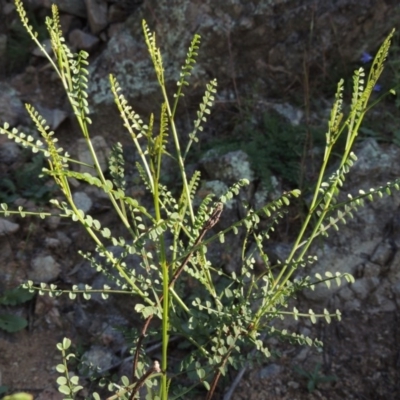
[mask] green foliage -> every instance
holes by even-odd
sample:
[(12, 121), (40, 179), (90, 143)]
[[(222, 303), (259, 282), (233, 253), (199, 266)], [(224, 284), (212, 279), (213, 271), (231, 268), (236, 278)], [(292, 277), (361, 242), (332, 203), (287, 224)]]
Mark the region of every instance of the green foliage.
[(20, 287), (9, 290), (6, 290), (2, 296), (0, 296), (0, 304), (3, 305), (9, 305), (13, 306), (16, 305), (21, 304), (30, 300), (33, 298), (33, 294), (23, 288)]
[[(19, 24), (11, 23), (7, 23), (7, 18), (3, 15), (4, 21), (8, 26), (7, 31), (9, 32), (5, 57), (6, 63), (6, 72), (10, 74), (14, 74), (21, 71), (27, 65), (35, 47), (27, 31)], [(36, 32), (38, 32), (38, 37), (41, 42), (46, 36), (46, 31), (43, 23), (43, 19), (37, 18), (34, 13), (28, 10), (28, 16)]]
[(317, 363), (312, 371), (308, 371), (298, 366), (295, 366), (294, 370), (300, 375), (307, 379), (307, 390), (311, 393), (317, 388), (319, 384), (324, 383), (332, 382), (337, 380), (337, 376), (326, 376), (320, 373), (321, 364)]
[[(13, 306), (21, 304), (27, 302), (33, 298), (34, 294), (29, 292), (28, 290), (20, 287), (9, 290), (6, 290), (2, 296), (0, 296), (0, 305), (7, 306)], [(0, 328), (8, 332), (12, 333), (17, 332), (25, 328), (28, 323), (26, 319), (18, 316), (7, 313), (0, 313)]]
[(22, 197), (33, 201), (38, 204), (48, 202), (54, 192), (55, 186), (46, 184), (46, 179), (41, 176), (42, 169), (45, 161), (44, 155), (40, 153), (32, 156), (30, 160), (26, 162), (20, 167), (10, 172), (9, 176), (6, 176), (0, 179), (0, 201), (11, 204), (16, 198)]
[[(308, 129), (305, 125), (295, 126), (274, 111), (264, 112), (261, 121), (255, 123), (251, 113), (251, 108), (240, 116), (240, 121), (235, 127), (229, 138), (218, 138), (210, 142), (208, 146), (223, 154), (229, 151), (242, 150), (248, 154), (251, 165), (257, 176), (267, 187), (271, 184), (271, 175), (275, 174), (282, 178), (292, 186), (298, 186), (301, 172), (300, 169), (300, 162), (303, 151)], [(324, 131), (320, 128), (310, 128), (310, 132), (314, 145), (322, 147), (325, 143)]]
[[(21, 392), (19, 393), (14, 393), (14, 394), (3, 397), (2, 400), (33, 400), (33, 396), (32, 395), (28, 393)], [(0, 393), (1, 395), (1, 391)]]
[(57, 343), (57, 348), (62, 354), (63, 363), (56, 366), (56, 371), (63, 375), (57, 379), (58, 388), (60, 392), (65, 395), (64, 400), (71, 400), (75, 398), (76, 393), (80, 391), (83, 387), (79, 385), (79, 376), (73, 376), (69, 373), (68, 368), (67, 361), (76, 357), (74, 354), (69, 352), (68, 351), (71, 345), (71, 341), (65, 337), (62, 343)]
[(398, 109), (400, 106), (400, 99), (399, 95), (400, 85), (400, 37), (399, 32), (395, 32), (393, 39), (393, 43), (390, 50), (390, 58), (388, 61), (387, 65), (390, 72), (390, 76), (391, 80), (390, 84), (392, 88), (391, 92), (394, 97), (395, 104)]
[[(87, 53), (72, 54), (61, 33), (57, 6), (52, 6), (52, 17), (45, 20), (52, 41), (53, 57), (45, 51), (29, 23), (21, 0), (15, 1), (23, 26), (48, 59), (61, 81), (94, 162), (90, 173), (77, 173), (70, 165), (76, 162), (58, 144), (54, 134), (40, 115), (30, 104), (25, 106), (41, 137), (40, 141), (4, 124), (0, 132), (25, 147), (44, 156), (48, 165), (42, 172), (53, 178), (64, 197), (50, 200), (62, 216), (82, 225), (93, 242), (97, 258), (87, 253), (82, 255), (93, 267), (113, 280), (115, 290), (108, 286), (95, 290), (86, 283), (60, 288), (53, 284), (26, 282), (25, 287), (37, 293), (89, 300), (94, 293), (100, 293), (105, 300), (111, 293), (134, 297), (136, 301), (134, 311), (143, 319), (143, 326), (133, 337), (133, 376), (107, 385), (114, 394), (110, 399), (133, 399), (144, 386), (149, 399), (181, 398), (200, 387), (208, 391), (206, 399), (211, 399), (218, 383), (228, 370), (270, 357), (271, 351), (262, 338), (264, 334), (278, 336), (292, 343), (321, 346), (320, 341), (273, 327), (275, 319), (289, 316), (308, 319), (315, 324), (319, 318), (329, 322), (333, 318), (340, 319), (340, 312), (288, 310), (288, 302), (298, 291), (324, 283), (329, 286), (333, 280), (338, 286), (344, 281), (353, 282), (354, 278), (347, 273), (333, 272), (297, 279), (293, 276), (297, 269), (314, 263), (317, 257), (307, 254), (316, 237), (327, 235), (330, 229), (338, 229), (366, 200), (371, 201), (394, 189), (400, 190), (397, 181), (339, 202), (339, 195), (344, 181), (357, 157), (352, 151), (373, 88), (380, 76), (390, 43), (391, 34), (377, 53), (367, 80), (361, 68), (354, 74), (352, 102), (346, 118), (343, 111), (343, 81), (339, 83), (326, 134), (325, 152), (308, 213), (287, 259), (280, 265), (270, 265), (264, 244), (292, 201), (300, 195), (300, 190), (292, 190), (257, 210), (244, 205), (244, 217), (221, 231), (217, 225), (226, 204), (249, 183), (245, 178), (233, 185), (219, 198), (212, 194), (205, 197), (198, 207), (194, 201), (200, 178), (199, 171), (188, 177), (185, 167), (185, 159), (213, 104), (217, 83), (214, 79), (206, 87), (186, 150), (182, 152), (180, 139), (175, 122), (176, 111), (192, 69), (201, 39), (196, 35), (190, 46), (172, 102), (168, 95), (161, 52), (156, 43), (155, 35), (143, 21), (144, 36), (163, 98), (155, 118), (153, 114), (145, 121), (128, 103), (115, 77), (110, 75), (111, 89), (123, 123), (136, 148), (140, 161), (135, 165), (152, 204), (128, 196), (124, 178), (125, 163), (121, 146), (115, 143), (109, 162), (111, 180), (104, 175), (91, 142), (87, 95)], [(109, 227), (76, 207), (70, 184), (71, 178), (99, 188), (106, 194), (125, 233), (117, 238), (113, 233), (115, 222)], [(239, 270), (229, 274), (209, 260), (207, 250), (217, 241), (224, 243), (227, 236), (240, 234), (244, 237)], [(69, 352), (71, 340), (65, 339), (57, 347), (62, 352), (63, 362), (57, 366), (59, 391), (72, 400), (82, 387), (68, 369), (68, 361), (76, 356)], [(168, 187), (163, 180), (162, 160), (165, 156), (174, 158), (179, 170), (174, 188)], [(150, 338), (161, 341), (161, 362), (149, 362), (144, 347)], [(171, 335), (179, 338), (180, 347), (188, 350), (176, 364), (169, 363), (169, 347)], [(345, 137), (338, 168), (329, 174), (327, 168), (340, 137)], [(265, 272), (257, 276), (254, 272), (255, 252), (249, 252), (249, 243), (255, 243), (257, 252), (265, 263)], [(4, 215), (18, 214), (23, 217), (28, 214), (21, 207), (15, 211), (1, 204)], [(135, 269), (125, 259), (132, 253), (141, 259)], [(122, 253), (118, 257), (108, 249), (110, 245), (117, 246)], [(194, 294), (187, 284), (186, 276), (197, 286)], [(149, 324), (153, 318), (160, 321), (156, 328)], [(267, 228), (262, 227), (261, 218), (268, 220)], [(257, 349), (255, 357), (248, 349)], [(42, 212), (40, 218), (50, 215)], [(174, 368), (173, 375), (166, 374)]]

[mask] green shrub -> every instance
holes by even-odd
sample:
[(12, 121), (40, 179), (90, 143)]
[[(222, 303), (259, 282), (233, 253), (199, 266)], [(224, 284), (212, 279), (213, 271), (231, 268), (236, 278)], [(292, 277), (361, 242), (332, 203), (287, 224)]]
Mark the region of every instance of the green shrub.
[[(33, 293), (30, 293), (27, 289), (21, 288), (13, 288), (15, 289), (6, 290), (0, 297), (0, 306), (13, 306), (25, 303), (33, 298)], [(4, 330), (11, 333), (18, 332), (28, 326), (28, 322), (25, 318), (12, 314), (8, 312), (4, 312), (0, 311), (0, 329)]]
[(43, 154), (39, 153), (32, 156), (30, 160), (0, 179), (0, 202), (11, 203), (19, 197), (21, 197), (32, 200), (36, 203), (47, 203), (53, 194), (55, 188), (54, 184), (50, 186), (46, 184), (46, 179), (41, 176), (42, 169), (45, 164), (45, 158)]
[[(100, 293), (105, 299), (114, 292), (139, 299), (134, 310), (143, 320), (143, 326), (137, 334), (133, 349), (133, 377), (122, 377), (122, 382), (109, 382), (109, 389), (115, 393), (111, 398), (133, 399), (143, 385), (147, 388), (147, 399), (181, 398), (200, 386), (207, 390), (207, 399), (211, 399), (221, 377), (231, 367), (236, 368), (270, 357), (271, 350), (263, 339), (264, 334), (278, 336), (293, 343), (321, 346), (321, 341), (274, 327), (275, 319), (287, 317), (308, 318), (314, 323), (322, 317), (329, 323), (332, 318), (340, 318), (340, 312), (287, 310), (288, 301), (300, 290), (324, 283), (329, 286), (332, 279), (339, 285), (344, 279), (352, 283), (353, 276), (336, 272), (298, 279), (294, 277), (295, 270), (317, 261), (308, 251), (314, 240), (350, 217), (364, 202), (381, 196), (392, 188), (400, 189), (397, 181), (339, 203), (337, 199), (344, 181), (356, 158), (352, 150), (374, 86), (381, 75), (392, 35), (386, 39), (377, 55), (367, 78), (362, 67), (354, 73), (353, 95), (347, 117), (342, 110), (343, 81), (339, 82), (326, 135), (325, 153), (309, 210), (288, 258), (281, 265), (271, 266), (263, 249), (270, 232), (284, 214), (292, 199), (300, 195), (299, 189), (289, 192), (258, 210), (247, 208), (245, 217), (223, 230), (217, 228), (224, 204), (249, 183), (245, 179), (238, 182), (219, 198), (209, 193), (196, 208), (193, 201), (200, 179), (199, 171), (188, 178), (184, 162), (213, 105), (217, 83), (214, 79), (208, 84), (184, 151), (175, 124), (176, 111), (193, 68), (201, 38), (195, 34), (182, 69), (176, 91), (171, 97), (167, 92), (161, 53), (156, 45), (155, 36), (143, 21), (145, 39), (163, 97), (157, 124), (152, 114), (146, 123), (129, 105), (115, 77), (110, 75), (111, 89), (123, 123), (134, 143), (140, 159), (136, 166), (153, 203), (150, 207), (127, 195), (124, 177), (124, 161), (120, 145), (114, 146), (109, 162), (110, 180), (104, 176), (93, 148), (89, 132), (91, 121), (88, 116), (87, 85), (87, 53), (71, 54), (62, 37), (56, 5), (52, 9), (52, 17), (45, 20), (52, 42), (54, 60), (41, 46), (28, 22), (21, 0), (16, 0), (16, 6), (24, 26), (45, 54), (60, 78), (94, 161), (93, 173), (76, 173), (69, 165), (76, 162), (60, 147), (45, 121), (31, 105), (25, 105), (43, 140), (37, 139), (4, 125), (0, 132), (24, 146), (44, 155), (49, 164), (43, 172), (52, 177), (64, 196), (64, 201), (52, 199), (51, 204), (60, 210), (60, 215), (81, 224), (93, 240), (96, 252), (106, 265), (97, 263), (91, 254), (82, 254), (98, 270), (110, 275), (110, 268), (117, 271), (116, 291), (106, 286), (101, 290), (93, 290), (89, 285), (73, 286), (70, 290), (60, 289), (56, 285), (25, 283), (30, 290), (57, 296), (67, 293), (72, 300), (78, 296), (89, 299), (93, 293)], [(118, 237), (113, 235), (113, 227), (102, 226), (98, 220), (78, 209), (72, 197), (71, 178), (102, 189), (107, 195), (126, 234)], [(235, 235), (240, 232), (244, 234), (240, 272), (229, 274), (213, 265), (207, 257), (207, 250), (217, 241), (224, 242), (227, 235)], [(70, 400), (81, 390), (77, 377), (69, 373), (68, 361), (75, 356), (70, 351), (71, 341), (66, 338), (58, 346), (63, 356), (63, 363), (57, 366), (59, 390)], [(175, 196), (161, 181), (163, 156), (172, 156), (165, 150), (168, 142), (175, 148), (174, 158), (179, 168), (180, 192)], [(161, 343), (161, 361), (150, 362), (144, 351), (144, 345), (149, 337), (158, 337)], [(169, 340), (172, 335), (180, 337), (180, 348), (187, 349), (186, 354), (178, 363), (169, 365)], [(327, 166), (338, 140), (343, 135), (346, 139), (339, 165), (332, 174), (327, 174)], [(135, 254), (141, 258), (140, 269), (133, 270), (123, 259), (129, 254)], [(256, 251), (265, 263), (265, 272), (257, 276), (253, 271)], [(185, 284), (184, 275), (189, 275), (196, 284), (196, 292), (187, 297), (189, 289)], [(6, 204), (1, 204), (4, 215), (27, 215), (23, 208), (12, 212)], [(107, 248), (110, 244), (122, 249), (122, 258), (117, 258)], [(260, 229), (260, 218), (269, 219), (268, 229)], [(153, 318), (160, 321), (159, 328), (150, 326)], [(248, 251), (250, 242), (257, 244), (254, 251)], [(51, 213), (41, 212), (40, 216), (45, 217)], [(248, 349), (257, 349), (256, 356)], [(173, 368), (176, 374), (166, 374)], [(95, 392), (93, 398), (100, 399)]]

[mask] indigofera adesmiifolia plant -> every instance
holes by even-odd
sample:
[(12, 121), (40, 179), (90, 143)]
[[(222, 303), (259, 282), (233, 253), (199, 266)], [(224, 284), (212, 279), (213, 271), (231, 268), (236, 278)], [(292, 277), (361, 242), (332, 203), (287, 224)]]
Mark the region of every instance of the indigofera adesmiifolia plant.
[[(207, 85), (193, 124), (193, 130), (185, 137), (178, 133), (176, 123), (177, 110), (195, 64), (201, 36), (194, 35), (182, 68), (175, 93), (168, 94), (161, 51), (157, 46), (155, 35), (143, 21), (144, 36), (163, 99), (156, 116), (151, 114), (146, 122), (129, 104), (115, 76), (110, 74), (110, 87), (124, 127), (132, 140), (139, 156), (136, 168), (150, 198), (151, 203), (129, 196), (126, 185), (123, 146), (119, 143), (113, 143), (109, 160), (109, 179), (103, 173), (91, 139), (88, 94), (88, 55), (84, 50), (73, 54), (62, 35), (57, 6), (52, 5), (52, 16), (45, 19), (51, 42), (52, 54), (42, 46), (29, 23), (21, 0), (16, 0), (15, 4), (24, 27), (42, 51), (61, 81), (84, 139), (93, 159), (92, 172), (77, 172), (72, 165), (80, 162), (71, 158), (58, 144), (55, 134), (32, 105), (25, 106), (41, 137), (26, 134), (4, 124), (0, 132), (24, 147), (43, 154), (48, 163), (43, 173), (53, 179), (64, 197), (51, 200), (52, 210), (57, 209), (60, 216), (82, 225), (93, 242), (93, 253), (81, 253), (95, 268), (113, 280), (117, 288), (92, 289), (87, 282), (67, 289), (44, 283), (38, 285), (29, 281), (24, 284), (29, 290), (52, 296), (68, 295), (72, 299), (81, 296), (88, 301), (93, 293), (100, 293), (105, 300), (115, 292), (138, 299), (134, 311), (142, 318), (143, 326), (132, 334), (132, 375), (109, 383), (109, 389), (114, 393), (109, 399), (136, 399), (145, 387), (147, 399), (180, 399), (200, 386), (207, 391), (206, 399), (212, 398), (222, 375), (231, 367), (237, 369), (272, 355), (264, 336), (276, 335), (301, 344), (322, 346), (319, 340), (276, 328), (273, 321), (280, 317), (309, 318), (314, 324), (320, 317), (330, 322), (332, 318), (340, 318), (340, 312), (288, 310), (288, 302), (298, 291), (324, 283), (353, 281), (352, 275), (335, 271), (312, 277), (296, 278), (295, 271), (317, 260), (308, 252), (315, 238), (339, 227), (366, 199), (371, 200), (400, 187), (397, 181), (352, 197), (345, 201), (338, 201), (344, 181), (356, 158), (352, 150), (374, 86), (380, 77), (393, 33), (384, 41), (366, 78), (363, 68), (355, 71), (350, 109), (346, 114), (343, 110), (343, 80), (339, 84), (327, 129), (325, 153), (308, 212), (288, 257), (281, 265), (272, 266), (264, 249), (270, 233), (279, 222), (293, 198), (300, 195), (300, 190), (292, 190), (257, 210), (245, 206), (246, 215), (224, 230), (217, 224), (224, 211), (224, 205), (249, 183), (245, 178), (233, 185), (220, 197), (208, 193), (199, 204), (195, 199), (201, 177), (198, 170), (189, 177), (185, 164), (186, 156), (196, 142), (215, 100), (217, 81), (212, 79)], [(111, 226), (103, 226), (99, 220), (79, 209), (73, 198), (72, 179), (100, 188), (108, 197), (116, 218), (125, 230), (125, 235), (116, 237)], [(240, 270), (228, 274), (210, 261), (207, 249), (237, 233), (243, 236)], [(66, 339), (58, 346), (63, 356), (63, 364), (57, 365), (59, 389), (70, 400), (82, 389), (76, 377), (72, 377), (68, 368), (70, 341)], [(180, 182), (172, 188), (163, 183), (162, 159), (167, 156), (175, 158), (179, 171)], [(328, 175), (327, 165), (341, 135), (346, 135), (346, 144), (337, 169)], [(145, 352), (149, 338), (157, 338), (161, 345), (161, 362), (152, 362)], [(185, 356), (176, 362), (169, 362), (170, 340), (179, 338), (180, 347), (187, 349)], [(20, 207), (13, 211), (8, 204), (1, 204), (3, 215), (34, 215)], [(256, 255), (263, 260), (265, 270), (261, 275), (253, 273)], [(141, 258), (139, 267), (133, 268), (125, 259), (133, 254)], [(54, 211), (41, 210), (37, 215), (44, 218), (53, 215)], [(196, 288), (195, 293), (188, 291), (186, 276)], [(111, 245), (121, 249), (121, 256), (117, 256), (109, 249)], [(260, 219), (268, 219), (267, 229), (261, 228)], [(172, 156), (167, 150), (167, 146), (176, 149)], [(92, 398), (99, 399), (99, 394), (94, 393)]]

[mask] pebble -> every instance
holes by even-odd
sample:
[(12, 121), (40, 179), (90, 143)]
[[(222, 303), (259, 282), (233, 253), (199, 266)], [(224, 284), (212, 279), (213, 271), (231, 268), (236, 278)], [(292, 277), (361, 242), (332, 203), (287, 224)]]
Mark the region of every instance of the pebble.
[(84, 192), (77, 192), (73, 194), (73, 199), (77, 208), (85, 213), (89, 212), (92, 207), (93, 203), (89, 196)]
[(82, 360), (86, 365), (79, 368), (80, 369), (80, 373), (84, 373), (88, 365), (91, 366), (87, 374), (89, 376), (94, 375), (96, 370), (100, 370), (103, 371), (107, 370), (119, 360), (111, 350), (107, 348), (102, 346), (94, 345), (91, 349), (85, 352), (82, 357)]
[(261, 379), (265, 379), (270, 378), (277, 375), (282, 371), (282, 367), (280, 365), (276, 364), (271, 364), (266, 367), (262, 368), (259, 373), (259, 375)]
[(0, 237), (3, 236), (5, 236), (16, 232), (19, 228), (19, 224), (14, 223), (6, 219), (2, 218), (0, 218)]
[(28, 278), (35, 282), (43, 282), (47, 283), (53, 281), (57, 279), (61, 271), (60, 264), (56, 262), (54, 258), (50, 255), (39, 255), (32, 260), (31, 265), (31, 269), (28, 273)]

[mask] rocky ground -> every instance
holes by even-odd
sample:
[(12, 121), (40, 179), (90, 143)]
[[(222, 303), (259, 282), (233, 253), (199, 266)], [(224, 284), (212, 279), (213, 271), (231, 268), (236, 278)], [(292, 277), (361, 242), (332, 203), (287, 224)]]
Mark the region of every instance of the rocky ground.
[[(400, 290), (400, 196), (396, 194), (366, 207), (346, 226), (313, 249), (320, 261), (307, 272), (344, 271), (354, 274), (357, 282), (328, 291), (324, 286), (298, 295), (295, 306), (302, 309), (339, 308), (343, 314), (342, 322), (312, 324), (308, 321), (296, 323), (289, 318), (280, 324), (289, 329), (324, 341), (322, 350), (283, 343), (273, 338), (266, 338), (273, 356), (260, 366), (242, 371), (232, 371), (222, 382), (214, 398), (291, 400), (316, 399), (358, 399), (367, 400), (400, 398), (400, 343), (399, 322)], [(28, 320), (28, 328), (13, 334), (0, 329), (0, 387), (7, 386), (9, 392), (26, 391), (43, 400), (64, 398), (57, 391), (55, 366), (62, 360), (55, 345), (65, 337), (71, 337), (77, 357), (88, 357), (108, 374), (130, 374), (129, 343), (115, 327), (137, 328), (141, 325), (132, 315), (133, 304), (116, 298), (108, 302), (72, 302), (64, 296), (56, 299), (36, 296), (20, 306), (0, 306), (0, 312), (10, 312)], [(78, 250), (92, 251), (93, 247), (84, 230), (58, 218), (47, 219), (11, 217), (8, 224), (0, 219), (0, 291), (12, 288), (27, 280), (53, 282), (66, 287), (79, 282), (100, 283), (101, 279), (78, 254)], [(128, 7), (124, 1), (93, 2), (89, 15), (78, 3), (63, 2), (62, 25), (69, 33), (68, 39), (75, 48), (85, 48), (96, 62), (92, 71), (98, 81), (91, 89), (97, 105), (92, 132), (98, 150), (106, 160), (110, 144), (119, 139), (126, 147), (126, 160), (133, 164), (136, 160), (131, 144), (121, 127), (118, 115), (106, 103), (101, 79), (111, 63), (120, 65), (128, 89), (152, 93), (153, 85), (136, 87), (137, 83), (126, 74), (127, 65), (115, 59), (117, 53), (123, 58), (135, 50), (140, 66), (144, 54), (134, 35), (121, 34), (126, 18), (140, 6), (140, 0)], [(32, 56), (18, 73), (4, 75), (6, 66), (0, 62), (0, 119), (28, 131), (32, 128), (24, 111), (23, 102), (35, 104), (56, 132), (62, 146), (82, 161), (87, 160), (64, 94), (48, 64), (36, 54)], [(17, 145), (0, 135), (0, 167), (1, 199), (10, 203), (10, 208), (20, 206), (32, 211), (41, 202), (54, 193), (49, 185), (33, 178), (41, 167)], [(251, 181), (250, 190), (243, 195), (245, 200), (255, 203), (273, 198), (289, 185), (279, 176), (273, 178), (273, 192), (264, 193), (248, 156), (244, 151), (227, 152), (222, 157), (200, 151), (189, 168), (201, 168), (204, 178), (200, 192), (222, 191), (236, 179), (246, 177)], [(256, 115), (266, 105), (282, 115), (294, 126), (306, 118), (303, 110), (287, 101), (287, 91), (299, 84), (298, 61), (291, 49), (307, 30), (302, 26), (292, 38), (278, 39), (285, 44), (271, 46), (268, 65), (259, 60), (254, 64), (258, 73), (269, 75), (262, 87), (273, 84), (275, 92), (285, 93), (285, 98), (253, 100), (252, 108)], [(345, 189), (353, 192), (378, 186), (400, 177), (399, 146), (371, 139), (363, 141), (357, 149), (359, 160)], [(214, 113), (221, 115), (211, 120), (204, 133), (205, 142), (220, 136), (230, 139), (232, 125), (241, 126), (242, 106), (233, 86), (241, 83), (241, 74), (247, 65), (242, 56), (236, 83), (234, 72), (229, 71), (229, 83), (223, 88)], [(118, 224), (106, 200), (98, 191), (81, 184), (74, 187), (75, 202), (118, 233)], [(292, 210), (277, 233), (268, 250), (272, 258), (284, 259), (296, 232), (299, 210)], [(242, 36), (244, 31), (259, 32), (261, 7), (233, 7), (233, 12), (241, 16), (231, 39)], [(384, 28), (378, 22), (393, 10), (388, 3), (372, 16), (367, 12), (358, 18), (357, 28), (346, 40), (367, 34), (375, 26), (379, 26), (379, 41)], [(236, 254), (237, 243), (228, 239), (218, 261), (228, 273), (237, 270)], [(317, 28), (321, 30), (327, 17), (331, 14), (331, 25), (354, 16), (345, 14), (347, 8), (338, 8), (316, 12)], [(212, 10), (206, 2), (197, 15), (189, 5), (183, 13), (187, 26), (208, 21), (204, 16)], [(9, 1), (0, 1), (7, 28), (0, 24), (0, 50), (13, 18), (13, 9)], [(132, 171), (128, 169), (132, 197), (145, 199), (145, 191)], [(388, 118), (377, 119), (378, 113), (374, 117), (387, 142), (396, 128), (396, 123), (388, 124)], [(241, 212), (240, 201), (234, 201), (224, 215), (224, 223), (232, 222)], [(139, 108), (147, 111), (154, 99), (152, 94), (147, 97), (142, 93), (135, 98)], [(287, 19), (292, 21), (310, 7), (311, 2), (303, 7), (294, 7)], [(82, 398), (93, 390), (94, 384), (80, 371), (85, 387)], [(327, 116), (320, 103), (310, 118), (319, 121)], [(179, 121), (180, 127), (187, 128), (193, 109), (189, 108)], [(389, 109), (396, 122), (398, 110), (386, 102), (379, 112), (383, 115)], [(207, 56), (211, 70), (221, 73), (214, 64), (219, 60), (211, 51)], [(248, 35), (243, 47), (259, 46), (259, 38)], [(208, 73), (207, 68), (195, 75), (196, 86), (202, 84)], [(47, 2), (34, 2), (37, 16), (42, 16)], [(164, 32), (163, 18), (155, 10), (156, 27)], [(340, 55), (353, 63), (360, 54), (350, 55), (348, 49)], [(291, 55), (284, 68), (275, 66), (286, 53)], [(328, 67), (314, 54), (318, 71)], [(152, 16), (156, 2), (147, 2), (146, 9)], [(272, 12), (269, 29), (280, 22)], [(166, 45), (174, 48), (176, 37), (167, 37)], [(136, 32), (137, 22), (130, 20), (129, 31)], [(205, 41), (212, 42), (215, 38), (207, 31)], [(174, 171), (166, 166), (172, 183)], [(192, 398), (205, 398), (200, 390)], [(180, 14), (170, 14), (168, 18), (183, 18)], [(246, 13), (254, 13), (254, 19), (248, 19)], [(326, 38), (330, 50), (334, 41)], [(17, 183), (15, 189), (5, 178)], [(323, 88), (316, 95), (324, 98)], [(224, 20), (217, 12), (219, 24)], [(287, 2), (277, 2), (279, 8)], [(159, 350), (154, 342), (154, 354)], [(285, 90), (277, 88), (280, 83)]]
[[(316, 326), (306, 323), (295, 325), (288, 319), (288, 327), (308, 335), (321, 338), (325, 344), (322, 352), (304, 347), (295, 347), (270, 339), (270, 346), (275, 356), (257, 369), (246, 370), (231, 398), (236, 399), (394, 399), (400, 397), (398, 309), (398, 282), (397, 229), (389, 226), (396, 223), (397, 196), (380, 207), (371, 208), (363, 214), (340, 235), (333, 236), (324, 254), (329, 265), (351, 271), (358, 277), (357, 285), (349, 293), (347, 286), (333, 297), (325, 292), (316, 295), (309, 293), (298, 297), (298, 307), (314, 307), (321, 301), (343, 310), (343, 320), (329, 325), (322, 323)], [(2, 333), (0, 339), (1, 369), (1, 382), (12, 390), (26, 390), (41, 399), (63, 398), (57, 393), (55, 381), (58, 375), (54, 368), (61, 358), (54, 345), (66, 336), (72, 339), (81, 355), (88, 350), (97, 351), (108, 360), (107, 368), (114, 363), (116, 367), (110, 372), (126, 371), (129, 365), (119, 363), (130, 355), (126, 353), (126, 344), (118, 332), (113, 331), (113, 325), (133, 326), (129, 311), (111, 305), (106, 320), (97, 316), (104, 313), (103, 306), (76, 305), (63, 298), (55, 300), (47, 297), (37, 297), (22, 307), (12, 310), (29, 320), (29, 328), (14, 334)], [(72, 282), (79, 269), (87, 270), (77, 253), (77, 249), (91, 249), (91, 243), (85, 239), (83, 230), (57, 219), (42, 222), (35, 218), (12, 218), (19, 229), (8, 233), (1, 238), (2, 275), (11, 285), (27, 279)], [(367, 142), (361, 150), (360, 171), (353, 181), (363, 185), (371, 176), (364, 168), (372, 168), (374, 177), (380, 180), (386, 166), (381, 162), (368, 166), (371, 151), (379, 151), (383, 160), (390, 156), (397, 160), (398, 150), (393, 147), (380, 147), (375, 143)], [(85, 187), (80, 191), (89, 199), (90, 205), (104, 222), (114, 223), (104, 201)], [(65, 146), (72, 146), (71, 126), (67, 123), (60, 128), (61, 140)], [(233, 371), (224, 381), (220, 391), (231, 388), (237, 372)], [(366, 221), (371, 219), (376, 222), (360, 236), (355, 233)], [(38, 84), (59, 93), (44, 76), (40, 76)], [(24, 94), (23, 75), (14, 79), (14, 85)], [(315, 389), (310, 392), (306, 386), (315, 382)], [(34, 260), (42, 267), (37, 271)], [(276, 253), (283, 251), (277, 244)], [(92, 318), (99, 318), (98, 323), (93, 323)], [(27, 207), (35, 207), (29, 201)], [(330, 377), (327, 383), (323, 377)], [(217, 395), (222, 398), (222, 391)], [(392, 167), (391, 173), (396, 174)]]

